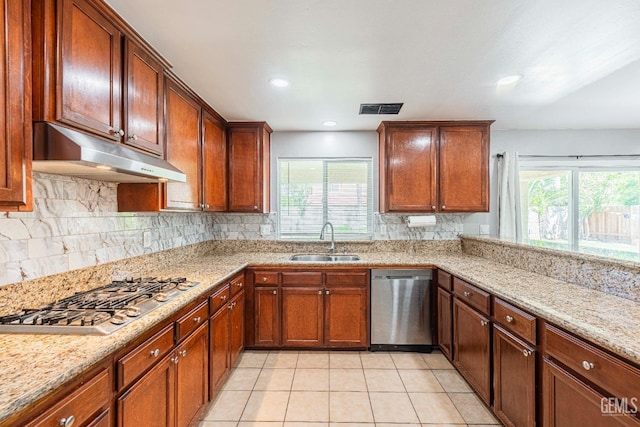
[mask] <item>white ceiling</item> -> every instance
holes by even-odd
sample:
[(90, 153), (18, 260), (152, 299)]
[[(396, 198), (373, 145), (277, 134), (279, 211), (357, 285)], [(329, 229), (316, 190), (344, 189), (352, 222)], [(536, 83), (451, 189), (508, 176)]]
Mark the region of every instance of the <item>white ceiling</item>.
[[(265, 120), (276, 130), (322, 130), (324, 120), (335, 120), (339, 124), (331, 130), (374, 130), (381, 120), (496, 119), (493, 129), (640, 128), (640, 0), (201, 0), (107, 0), (111, 5), (172, 63), (177, 74), (228, 120)], [(402, 102), (406, 103), (398, 116), (358, 116), (359, 103)], [(511, 88), (496, 88), (497, 79), (511, 74), (521, 74), (523, 79)], [(268, 85), (271, 77), (285, 77), (291, 86), (279, 90)]]

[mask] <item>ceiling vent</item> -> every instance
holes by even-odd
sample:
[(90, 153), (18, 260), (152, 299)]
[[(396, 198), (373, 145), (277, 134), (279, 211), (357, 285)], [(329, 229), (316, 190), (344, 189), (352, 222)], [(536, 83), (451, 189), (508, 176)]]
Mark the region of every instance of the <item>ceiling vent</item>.
[(404, 103), (377, 103), (375, 104), (360, 104), (359, 114), (373, 114), (377, 115), (386, 114), (398, 114)]

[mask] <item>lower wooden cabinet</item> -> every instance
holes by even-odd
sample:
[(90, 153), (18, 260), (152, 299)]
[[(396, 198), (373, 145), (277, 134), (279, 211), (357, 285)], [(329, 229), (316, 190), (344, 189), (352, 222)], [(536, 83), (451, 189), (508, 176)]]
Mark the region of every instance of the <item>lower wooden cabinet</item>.
[(437, 291), (437, 332), (438, 345), (442, 353), (447, 359), (452, 360), (453, 352), (452, 327), (452, 297), (451, 293), (438, 286)]
[(254, 338), (254, 346), (259, 347), (274, 347), (280, 345), (280, 288), (270, 286), (268, 287), (255, 287), (254, 294)]
[(284, 287), (282, 290), (282, 347), (318, 347), (323, 345), (323, 318), (324, 300), (322, 288)]
[(230, 367), (234, 367), (240, 355), (244, 348), (244, 306), (245, 296), (244, 291), (242, 291), (234, 296), (230, 303), (231, 306), (230, 311), (230, 332), (229, 343), (230, 341), (229, 353)]
[(174, 363), (176, 367), (176, 426), (180, 427), (190, 425), (200, 410), (208, 401), (208, 377), (209, 361), (208, 326), (205, 322), (176, 349)]
[(333, 348), (359, 347), (366, 346), (368, 341), (368, 324), (367, 320), (368, 294), (366, 288), (354, 288), (340, 287), (336, 286), (325, 290), (324, 329), (324, 345)]
[(213, 398), (222, 385), (228, 374), (230, 368), (229, 359), (229, 315), (227, 305), (217, 310), (210, 320), (210, 396)]
[(453, 330), (454, 346), (454, 364), (484, 402), (490, 405), (491, 389), (491, 364), (491, 328), (489, 319), (456, 298), (453, 304), (453, 320), (454, 326)]
[(535, 427), (536, 401), (536, 350), (497, 325), (493, 325), (493, 362), (494, 380), (493, 384), (494, 406), (494, 411), (504, 424), (508, 426)]

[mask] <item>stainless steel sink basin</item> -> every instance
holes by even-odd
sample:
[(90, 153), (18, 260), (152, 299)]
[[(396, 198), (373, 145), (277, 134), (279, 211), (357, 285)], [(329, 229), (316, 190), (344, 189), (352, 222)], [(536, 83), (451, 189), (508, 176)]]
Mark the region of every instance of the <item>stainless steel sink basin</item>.
[(360, 257), (356, 255), (336, 254), (335, 255), (319, 254), (297, 254), (290, 257), (291, 262), (292, 261), (321, 262), (358, 261), (360, 260)]

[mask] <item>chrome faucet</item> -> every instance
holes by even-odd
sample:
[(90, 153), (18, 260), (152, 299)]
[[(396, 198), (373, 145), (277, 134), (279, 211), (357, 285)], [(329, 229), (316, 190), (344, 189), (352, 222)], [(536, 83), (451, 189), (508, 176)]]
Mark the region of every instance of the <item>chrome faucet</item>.
[(334, 254), (336, 249), (335, 245), (334, 232), (334, 228), (331, 222), (327, 221), (322, 227), (320, 235), (320, 240), (324, 240), (325, 229), (327, 225), (329, 225), (331, 230), (331, 245), (329, 248), (329, 253)]

